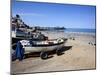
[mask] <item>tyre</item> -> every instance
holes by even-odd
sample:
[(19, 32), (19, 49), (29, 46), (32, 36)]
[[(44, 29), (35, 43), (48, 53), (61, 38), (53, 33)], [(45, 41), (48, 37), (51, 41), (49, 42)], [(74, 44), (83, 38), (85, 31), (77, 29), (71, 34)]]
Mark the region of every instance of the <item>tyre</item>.
[(58, 56), (62, 54), (61, 50), (56, 50), (56, 53)]
[(48, 56), (47, 52), (41, 52), (40, 55), (41, 59), (47, 59), (48, 57)]

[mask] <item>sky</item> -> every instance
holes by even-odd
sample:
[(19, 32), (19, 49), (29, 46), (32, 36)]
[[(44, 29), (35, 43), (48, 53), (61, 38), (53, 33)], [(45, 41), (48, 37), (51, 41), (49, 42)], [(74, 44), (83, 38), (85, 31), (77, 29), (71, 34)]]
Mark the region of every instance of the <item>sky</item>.
[(30, 2), (26, 2), (20, 1), (22, 2), (18, 1), (13, 1), (12, 4), (12, 16), (16, 16), (14, 15), (19, 14), (23, 21), (28, 25), (32, 27), (33, 26), (49, 27), (61, 27), (63, 26), (67, 28), (80, 28), (95, 29), (96, 19), (95, 20), (96, 16), (95, 17), (96, 13), (96, 7), (94, 6), (85, 5), (81, 5), (65, 4), (50, 3)]

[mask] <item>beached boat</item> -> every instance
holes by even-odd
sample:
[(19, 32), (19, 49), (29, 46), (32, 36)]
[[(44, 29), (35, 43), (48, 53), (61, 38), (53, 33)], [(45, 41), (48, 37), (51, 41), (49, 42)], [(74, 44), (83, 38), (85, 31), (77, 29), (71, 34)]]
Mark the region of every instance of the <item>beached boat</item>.
[(47, 52), (50, 51), (56, 50), (57, 55), (59, 55), (60, 49), (64, 46), (65, 40), (63, 39), (56, 39), (52, 40), (40, 41), (33, 41), (25, 40), (21, 40), (20, 42), (22, 45), (25, 51), (25, 53), (29, 52), (27, 53), (32, 52), (40, 52), (40, 57), (43, 59), (48, 57), (48, 56)]
[(21, 30), (17, 29), (16, 30), (12, 30), (12, 38), (21, 37), (27, 37), (27, 38), (31, 37), (31, 35)]

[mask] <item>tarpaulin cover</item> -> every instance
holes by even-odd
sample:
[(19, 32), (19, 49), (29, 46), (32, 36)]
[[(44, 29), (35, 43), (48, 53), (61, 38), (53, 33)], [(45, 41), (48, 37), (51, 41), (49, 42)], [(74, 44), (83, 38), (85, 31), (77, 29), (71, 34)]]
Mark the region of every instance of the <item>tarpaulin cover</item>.
[(23, 47), (20, 42), (19, 40), (17, 43), (15, 54), (16, 58), (20, 60), (23, 60), (24, 55), (24, 51), (25, 52)]

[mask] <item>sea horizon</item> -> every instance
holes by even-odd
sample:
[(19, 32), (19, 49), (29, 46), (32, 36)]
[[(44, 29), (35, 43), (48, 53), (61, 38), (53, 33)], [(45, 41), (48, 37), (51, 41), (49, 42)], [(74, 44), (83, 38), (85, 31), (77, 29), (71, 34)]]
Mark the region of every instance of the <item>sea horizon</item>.
[(53, 31), (62, 32), (76, 32), (89, 33), (96, 33), (96, 29), (84, 28), (65, 28), (63, 29), (50, 29), (44, 30), (42, 31), (46, 31), (55, 32)]
[(83, 28), (67, 28), (63, 31), (68, 32), (78, 32), (91, 33), (96, 33), (96, 29)]

